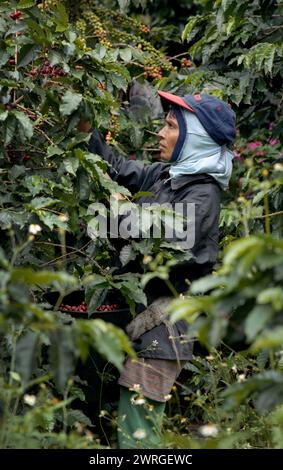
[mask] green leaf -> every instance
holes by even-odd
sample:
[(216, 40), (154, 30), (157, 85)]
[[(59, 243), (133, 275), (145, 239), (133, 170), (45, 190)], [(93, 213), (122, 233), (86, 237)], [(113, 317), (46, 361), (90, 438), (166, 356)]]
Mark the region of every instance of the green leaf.
[(54, 22), (56, 25), (56, 32), (63, 32), (67, 30), (68, 26), (68, 22), (69, 20), (67, 12), (65, 6), (61, 3), (57, 3), (55, 11), (53, 11), (53, 18)]
[(30, 8), (36, 5), (36, 0), (19, 0), (18, 4), (17, 5), (18, 8), (21, 9), (25, 9)]
[(98, 352), (121, 371), (122, 369), (125, 356), (123, 352), (124, 350), (129, 356), (134, 356), (134, 352), (127, 336), (121, 329), (110, 323), (99, 319), (84, 321), (78, 320), (75, 326), (77, 330), (77, 334), (81, 337), (81, 334), (88, 335), (89, 339), (89, 344), (95, 348)]
[(18, 3), (17, 7), (22, 9), (29, 8), (30, 8), (37, 4), (36, 0), (20, 0)]
[(16, 121), (15, 117), (10, 113), (8, 117), (4, 123), (4, 135), (5, 145), (7, 145), (10, 143), (14, 136), (16, 129), (17, 122)]
[[(7, 53), (1, 51), (0, 60), (0, 65), (1, 67), (7, 63), (10, 57), (10, 55), (11, 54)], [(4, 80), (0, 80), (0, 83), (4, 82), (2, 81)], [(0, 23), (0, 27), (1, 29), (1, 25)]]
[(254, 351), (258, 351), (261, 349), (266, 348), (271, 349), (275, 349), (279, 347), (281, 348), (283, 343), (283, 327), (282, 326), (275, 328), (272, 330), (268, 330), (266, 331), (257, 339), (255, 341), (251, 346), (251, 350)]
[(273, 314), (272, 308), (268, 305), (266, 306), (260, 305), (256, 305), (249, 314), (245, 321), (244, 327), (248, 342), (251, 342), (265, 326)]
[(245, 254), (250, 252), (250, 250), (254, 248), (258, 248), (264, 244), (264, 241), (259, 238), (255, 236), (249, 236), (251, 237), (242, 238), (235, 241), (230, 244), (228, 249), (224, 257), (224, 264), (228, 266), (234, 263), (237, 259), (241, 257)]
[(133, 249), (130, 245), (126, 245), (121, 249), (119, 257), (122, 264), (122, 266), (124, 266), (130, 261), (135, 259), (136, 258), (136, 254)]
[(139, 192), (134, 194), (131, 199), (132, 202), (135, 201), (135, 200), (143, 197), (152, 196), (154, 195), (154, 193), (150, 191), (141, 191)]
[(22, 47), (19, 53), (17, 65), (19, 67), (23, 67), (29, 64), (30, 62), (34, 61), (37, 57), (39, 50), (38, 46), (37, 46), (33, 44), (27, 44), (23, 46)]
[[(257, 412), (261, 412), (273, 406), (273, 407), (280, 402), (282, 403), (283, 377), (281, 373), (273, 370), (268, 370), (256, 375), (254, 375), (243, 382), (234, 384), (225, 389), (221, 395), (228, 400), (223, 404), (227, 411), (231, 410), (235, 408), (239, 409), (239, 406), (250, 397), (256, 397)], [(269, 393), (271, 399), (268, 398)]]
[(283, 289), (279, 287), (274, 287), (272, 288), (268, 288), (263, 291), (259, 294), (257, 298), (257, 302), (260, 304), (266, 304), (271, 303), (272, 306), (275, 311), (279, 311), (283, 309)]
[(190, 296), (189, 298), (173, 300), (168, 309), (169, 313), (171, 313), (171, 319), (173, 323), (181, 319), (185, 319), (188, 323), (192, 323), (193, 320), (203, 312), (210, 312), (213, 304), (213, 300), (210, 296), (196, 297)]
[(59, 202), (59, 200), (46, 197), (35, 197), (28, 206), (34, 208), (34, 209), (38, 209), (51, 206), (58, 202)]
[(118, 0), (119, 5), (120, 9), (123, 13), (125, 13), (130, 2), (130, 0)]
[(77, 280), (75, 277), (68, 274), (64, 272), (40, 271), (35, 271), (30, 268), (14, 268), (11, 273), (11, 282), (19, 282), (30, 285), (50, 285), (55, 282), (65, 285), (70, 285), (74, 286), (77, 284)]
[(24, 174), (25, 174), (26, 170), (25, 166), (21, 165), (15, 165), (11, 168), (10, 172), (11, 176), (15, 179)]
[(8, 116), (9, 112), (8, 114), (8, 111), (0, 109), (0, 122), (2, 122), (6, 120)]
[(269, 357), (269, 353), (268, 349), (263, 349), (261, 350), (260, 350), (257, 356), (257, 363), (259, 367), (263, 370), (265, 367), (268, 361)]
[[(76, 133), (76, 135), (70, 139), (68, 139), (66, 149), (69, 150), (81, 143), (86, 142), (89, 140), (90, 136), (89, 134), (83, 133)], [(76, 149), (76, 153), (80, 151), (83, 156), (90, 155), (88, 154), (80, 149)], [(101, 156), (100, 159), (101, 161)]]
[(62, 96), (62, 101), (60, 105), (60, 111), (63, 116), (68, 116), (74, 111), (78, 108), (82, 100), (82, 95), (69, 90)]
[(28, 117), (27, 115), (21, 112), (16, 111), (12, 111), (13, 114), (16, 118), (20, 124), (24, 132), (24, 134), (29, 140), (33, 135), (33, 126), (32, 122)]
[(51, 332), (50, 337), (50, 341), (49, 358), (51, 367), (51, 371), (53, 372), (56, 385), (59, 391), (64, 392), (68, 380), (74, 371), (75, 360), (75, 356), (74, 352), (75, 350), (73, 337), (71, 328), (67, 327), (65, 324), (64, 329), (58, 329), (57, 331)]
[(127, 90), (127, 88), (128, 84), (126, 79), (120, 75), (114, 72), (110, 77), (111, 81), (115, 87), (119, 90), (123, 90), (125, 93)]
[(105, 298), (106, 292), (107, 294), (107, 289), (104, 289), (108, 286), (107, 282), (106, 282), (102, 284), (102, 287), (99, 287), (87, 286), (85, 293), (85, 296), (86, 302), (88, 306), (88, 313), (89, 315), (93, 313), (97, 308), (98, 306), (102, 304)]
[(6, 258), (5, 253), (2, 247), (0, 245), (0, 266), (3, 268), (8, 268), (8, 266), (9, 264), (7, 259)]
[(47, 156), (50, 157), (56, 155), (61, 155), (65, 152), (57, 146), (55, 145), (50, 145), (49, 147), (48, 145), (47, 152)]
[(20, 211), (4, 210), (0, 212), (0, 224), (2, 229), (4, 228), (8, 228), (9, 226), (16, 225), (20, 226), (22, 229), (27, 222), (27, 215), (26, 211)]
[(68, 414), (67, 418), (68, 426), (72, 427), (75, 425), (76, 427), (76, 423), (81, 423), (87, 426), (91, 427), (92, 425), (91, 421), (90, 420), (81, 410), (75, 409), (73, 410), (68, 410)]
[(24, 386), (26, 386), (34, 370), (36, 363), (36, 357), (37, 349), (39, 341), (39, 334), (32, 331), (28, 330), (21, 336), (16, 345), (15, 366), (16, 371), (20, 374), (22, 381)]
[(119, 52), (120, 56), (123, 61), (127, 63), (131, 61), (132, 56), (132, 52), (131, 48), (123, 48), (125, 49), (120, 49)]
[(79, 160), (73, 157), (69, 157), (65, 159), (64, 160), (62, 163), (62, 168), (67, 172), (75, 176), (77, 171), (79, 167)]
[(218, 275), (210, 275), (202, 277), (198, 280), (193, 282), (191, 286), (190, 291), (192, 294), (198, 294), (203, 292), (207, 292), (208, 290), (213, 289), (222, 285), (225, 285), (227, 281), (227, 277)]
[(126, 299), (131, 302), (133, 301), (137, 303), (140, 303), (146, 306), (147, 304), (147, 298), (140, 284), (140, 280), (138, 276), (132, 273), (127, 273), (125, 274), (117, 275), (113, 277), (113, 287), (119, 288)]
[(59, 215), (43, 210), (38, 209), (36, 213), (41, 221), (51, 230), (53, 230), (55, 226), (56, 227), (62, 228), (62, 229), (67, 231), (68, 227), (67, 221), (62, 220), (60, 215)]
[(188, 40), (190, 39), (189, 37), (191, 32), (195, 27), (195, 26), (199, 24), (199, 16), (192, 18), (187, 24), (184, 29), (183, 33), (182, 34), (182, 41)]
[(222, 318), (214, 318), (213, 322), (211, 323), (210, 328), (208, 333), (208, 337), (209, 345), (213, 347), (218, 347), (220, 344), (220, 342), (224, 335), (227, 327), (228, 322), (229, 321)]

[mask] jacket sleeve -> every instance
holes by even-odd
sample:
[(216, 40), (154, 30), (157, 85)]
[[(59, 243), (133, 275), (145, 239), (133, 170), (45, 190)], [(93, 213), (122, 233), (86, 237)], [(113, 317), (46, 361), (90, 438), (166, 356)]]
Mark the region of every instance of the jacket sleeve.
[[(170, 268), (169, 279), (178, 293), (187, 291), (189, 287), (189, 283), (212, 272), (214, 266), (217, 260), (218, 252), (219, 219), (221, 191), (217, 184), (211, 184), (196, 184), (191, 186), (187, 193), (181, 201), (184, 207), (188, 204), (193, 204), (194, 210), (194, 219), (188, 226), (188, 237), (182, 245), (184, 249), (190, 251), (192, 255), (191, 259), (180, 262)], [(158, 278), (154, 278), (147, 284), (146, 289), (150, 302), (161, 295), (170, 295), (170, 291), (163, 281)]]
[(143, 184), (143, 190), (148, 190), (146, 186), (150, 187), (158, 175), (158, 162), (151, 165), (146, 165), (138, 161), (124, 159), (124, 156), (116, 155), (103, 140), (100, 133), (96, 130), (94, 130), (88, 144), (88, 150), (92, 153), (98, 154), (100, 156), (112, 166), (108, 172), (111, 178), (121, 185), (129, 189), (133, 193), (138, 192)]

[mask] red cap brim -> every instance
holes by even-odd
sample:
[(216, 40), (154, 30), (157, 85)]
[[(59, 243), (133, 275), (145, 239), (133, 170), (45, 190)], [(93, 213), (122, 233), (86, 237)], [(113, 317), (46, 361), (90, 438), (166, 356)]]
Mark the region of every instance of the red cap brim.
[(192, 112), (194, 112), (194, 109), (192, 108), (180, 97), (167, 92), (159, 91), (158, 92), (159, 96), (164, 99), (174, 104), (182, 107)]

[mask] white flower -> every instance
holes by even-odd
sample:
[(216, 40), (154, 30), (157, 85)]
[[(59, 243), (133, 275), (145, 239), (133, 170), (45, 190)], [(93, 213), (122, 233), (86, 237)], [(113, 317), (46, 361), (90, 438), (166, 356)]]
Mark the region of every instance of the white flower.
[(204, 425), (199, 428), (199, 432), (200, 432), (202, 436), (207, 437), (214, 437), (218, 434), (218, 430), (216, 426), (217, 425), (211, 424), (207, 424), (205, 425)]
[(240, 383), (245, 381), (246, 379), (246, 375), (244, 374), (239, 374), (237, 380), (237, 382), (241, 382)]
[(25, 403), (30, 406), (34, 406), (36, 402), (36, 396), (34, 395), (25, 394), (23, 398), (24, 402)]
[(141, 392), (141, 385), (139, 384), (133, 384), (133, 387), (129, 389), (130, 391)]
[(234, 373), (237, 373), (237, 366), (234, 364), (231, 369)]
[(213, 355), (209, 355), (205, 357), (206, 360), (211, 361), (215, 359)]
[(144, 398), (142, 397), (132, 397), (131, 399), (131, 403), (134, 405), (142, 405), (146, 403)]
[(60, 214), (58, 217), (58, 219), (62, 222), (67, 222), (68, 220), (68, 216), (65, 214)]
[(102, 409), (101, 411), (100, 409), (100, 412), (99, 417), (103, 417), (107, 415), (108, 414), (107, 411)]
[(142, 440), (143, 439), (146, 437), (146, 433), (144, 429), (140, 428), (139, 428), (133, 433), (133, 437), (136, 439)]
[(171, 399), (172, 395), (170, 394), (166, 394), (168, 395), (164, 395), (164, 399), (167, 401)]
[(152, 343), (152, 345), (154, 348), (158, 346), (158, 344), (159, 344), (157, 340), (153, 340)]
[(41, 231), (42, 229), (40, 225), (36, 224), (30, 224), (29, 227), (29, 233), (33, 235), (35, 235)]

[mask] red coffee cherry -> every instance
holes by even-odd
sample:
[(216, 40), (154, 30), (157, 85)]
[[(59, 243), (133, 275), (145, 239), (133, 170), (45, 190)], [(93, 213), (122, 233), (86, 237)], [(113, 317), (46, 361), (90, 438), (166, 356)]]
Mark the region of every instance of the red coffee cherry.
[(22, 12), (20, 10), (16, 10), (9, 15), (11, 19), (15, 21), (21, 19), (22, 16)]

